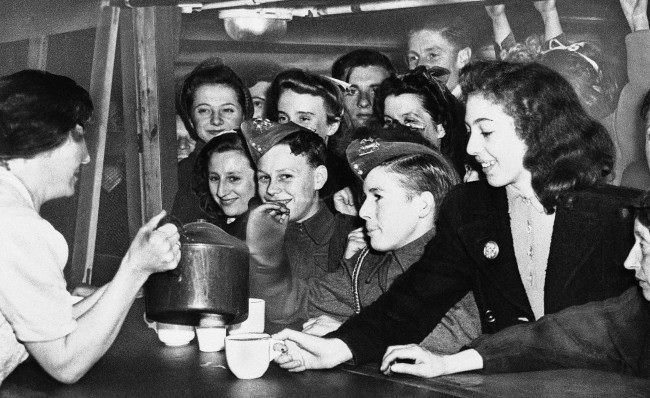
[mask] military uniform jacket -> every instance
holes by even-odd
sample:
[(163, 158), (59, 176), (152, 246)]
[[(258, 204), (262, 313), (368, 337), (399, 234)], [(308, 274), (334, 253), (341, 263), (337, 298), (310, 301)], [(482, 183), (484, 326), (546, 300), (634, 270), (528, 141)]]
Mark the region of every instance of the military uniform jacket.
[(641, 290), (637, 287), (631, 287), (621, 295), (607, 300), (591, 302), (580, 306), (576, 306), (542, 317), (538, 322), (516, 325), (492, 335), (484, 335), (472, 342), (470, 346), (479, 352), (483, 360), (483, 371), (489, 373), (531, 371), (562, 368), (589, 368), (614, 371), (650, 378), (650, 304), (642, 295)]
[[(483, 333), (493, 333), (512, 325), (535, 320), (522, 283), (514, 252), (505, 188), (495, 188), (482, 181), (460, 185), (452, 190), (443, 204), (437, 224), (437, 234), (429, 243), (422, 258), (394, 282), (384, 295), (327, 337), (341, 338), (351, 348), (356, 362), (378, 361), (388, 345), (418, 342), (432, 330), (451, 306), (472, 289), (480, 312)], [(633, 275), (624, 269), (623, 263), (633, 243), (633, 215), (625, 206), (640, 193), (636, 190), (605, 186), (573, 193), (557, 208), (545, 280), (545, 315), (572, 306), (619, 295), (634, 283)]]

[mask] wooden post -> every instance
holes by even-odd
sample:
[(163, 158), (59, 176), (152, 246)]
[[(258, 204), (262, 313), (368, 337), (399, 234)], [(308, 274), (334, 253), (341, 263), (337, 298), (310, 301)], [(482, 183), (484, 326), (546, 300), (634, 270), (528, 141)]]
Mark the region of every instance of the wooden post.
[(47, 65), (48, 45), (49, 41), (47, 36), (37, 36), (29, 39), (28, 57), (27, 68), (34, 69), (45, 70)]
[(156, 7), (156, 43), (159, 97), (160, 135), (162, 198), (162, 205), (165, 210), (171, 210), (177, 189), (177, 148), (175, 96), (175, 65), (179, 50), (181, 23), (181, 11), (179, 7)]
[(140, 140), (137, 123), (136, 98), (137, 93), (136, 86), (135, 53), (133, 25), (133, 9), (123, 9), (121, 14), (120, 37), (123, 107), (125, 138), (124, 146), (125, 156), (127, 200), (127, 210), (130, 236), (133, 238), (144, 221), (144, 214), (142, 204), (142, 185), (141, 181), (142, 173)]
[(180, 26), (180, 10), (176, 7), (148, 7), (129, 10), (124, 12), (121, 33), (124, 111), (126, 134), (127, 197), (128, 205), (130, 234), (134, 235), (141, 224), (164, 208), (170, 209), (177, 188), (176, 133), (174, 95), (174, 63), (178, 49), (178, 41)]
[(111, 93), (120, 8), (108, 6), (108, 0), (101, 0), (95, 37), (95, 43), (89, 92), (94, 103), (94, 116), (88, 126), (87, 142), (92, 158), (92, 162), (82, 170), (79, 186), (79, 199), (75, 232), (70, 279), (72, 285), (82, 282), (91, 284), (99, 207), (101, 183), (106, 140), (107, 126)]
[(160, 164), (160, 118), (159, 113), (156, 59), (156, 32), (154, 7), (132, 9), (132, 23), (134, 35), (134, 49), (136, 92), (136, 114), (137, 130), (142, 142), (142, 160), (143, 206), (145, 219), (148, 219), (162, 211), (162, 198)]

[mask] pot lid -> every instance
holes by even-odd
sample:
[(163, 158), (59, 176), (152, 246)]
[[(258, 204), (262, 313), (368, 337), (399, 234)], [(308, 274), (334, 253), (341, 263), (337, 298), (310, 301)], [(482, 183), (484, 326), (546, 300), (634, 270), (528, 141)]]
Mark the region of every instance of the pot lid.
[(180, 230), (181, 240), (182, 244), (194, 243), (207, 244), (211, 244), (236, 248), (247, 251), (248, 249), (246, 244), (241, 240), (229, 234), (222, 229), (211, 223), (201, 220), (185, 224)]

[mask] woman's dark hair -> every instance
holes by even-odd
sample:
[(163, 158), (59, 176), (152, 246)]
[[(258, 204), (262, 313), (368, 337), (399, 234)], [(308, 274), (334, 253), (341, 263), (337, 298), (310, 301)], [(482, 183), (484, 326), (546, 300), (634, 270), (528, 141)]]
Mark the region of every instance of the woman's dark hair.
[(308, 94), (323, 98), (326, 110), (327, 118), (327, 123), (332, 124), (339, 120), (343, 114), (342, 96), (339, 88), (330, 80), (324, 77), (304, 71), (300, 69), (290, 69), (282, 72), (277, 75), (269, 88), (267, 93), (266, 110), (266, 114), (269, 119), (278, 122), (278, 102), (281, 95), (284, 90), (291, 90), (299, 94)]
[(413, 193), (421, 193), (427, 191), (431, 192), (435, 201), (436, 217), (443, 200), (452, 187), (461, 182), (460, 179), (452, 164), (441, 154), (437, 153), (435, 154), (413, 154), (390, 159), (380, 164), (378, 167), (383, 167), (388, 171), (392, 172), (399, 175), (399, 179), (406, 190)]
[(347, 53), (337, 59), (333, 64), (331, 71), (332, 77), (349, 83), (350, 74), (355, 67), (362, 67), (375, 66), (384, 68), (390, 74), (395, 73), (395, 69), (392, 63), (388, 57), (380, 52), (372, 49), (362, 48)]
[(549, 213), (554, 213), (554, 208), (569, 191), (583, 189), (603, 182), (612, 169), (614, 159), (613, 144), (606, 130), (602, 125), (587, 114), (570, 84), (556, 71), (537, 63), (524, 64), (493, 61), (482, 61), (464, 67), (461, 74), (461, 85), (464, 96), (479, 95), (501, 106), (504, 112), (514, 119), (517, 133), (528, 147), (522, 163), (532, 173), (532, 186), (542, 204)]
[(69, 78), (38, 70), (23, 70), (0, 79), (0, 161), (15, 158), (30, 158), (55, 148), (65, 142), (71, 130), (77, 125), (83, 126), (89, 119), (93, 110), (93, 106), (88, 92)]
[(402, 75), (394, 75), (389, 77), (382, 82), (377, 91), (374, 110), (380, 120), (384, 119), (385, 99), (391, 95), (398, 96), (404, 94), (416, 94), (421, 100), (424, 108), (436, 124), (442, 124), (446, 133), (440, 143), (440, 151), (451, 160), (457, 172), (462, 175), (465, 173), (466, 155), (466, 148), (468, 140), (467, 131), (464, 122), (464, 116), (465, 110), (463, 104), (453, 96), (445, 84), (436, 79), (424, 66), (419, 66), (414, 70)]
[(188, 132), (193, 139), (199, 142), (203, 141), (198, 135), (191, 119), (192, 109), (192, 104), (194, 100), (194, 96), (198, 88), (204, 85), (211, 84), (222, 84), (230, 87), (235, 91), (245, 119), (252, 118), (254, 110), (250, 94), (246, 86), (236, 73), (230, 68), (222, 63), (221, 59), (215, 58), (209, 58), (201, 63), (186, 76), (177, 97), (177, 112), (180, 116)]
[(587, 43), (582, 42), (573, 45), (580, 45), (577, 50), (555, 49), (542, 53), (538, 59), (538, 62), (560, 73), (573, 87), (586, 111), (593, 117), (600, 120), (612, 113), (615, 103), (615, 98), (617, 89), (614, 78), (609, 74), (609, 70), (606, 66), (604, 57), (596, 47)]
[(201, 209), (212, 217), (221, 216), (223, 212), (210, 193), (209, 184), (209, 166), (210, 160), (213, 154), (222, 153), (233, 151), (238, 152), (244, 155), (248, 161), (247, 165), (241, 163), (241, 167), (250, 167), (255, 172), (256, 168), (245, 141), (244, 136), (239, 131), (222, 134), (211, 139), (200, 151), (195, 162), (192, 177), (192, 189), (198, 197)]

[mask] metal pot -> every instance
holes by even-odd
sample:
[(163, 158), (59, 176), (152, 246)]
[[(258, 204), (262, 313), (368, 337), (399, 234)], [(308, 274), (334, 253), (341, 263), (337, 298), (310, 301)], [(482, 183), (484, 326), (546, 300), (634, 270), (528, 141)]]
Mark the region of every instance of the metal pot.
[(147, 318), (159, 322), (190, 325), (198, 325), (208, 317), (212, 325), (225, 325), (239, 323), (247, 318), (248, 306), (249, 251), (244, 242), (228, 234), (211, 223), (200, 220), (185, 225), (180, 229), (181, 239), (181, 258), (177, 268), (167, 272), (152, 274), (145, 285), (145, 299)]

